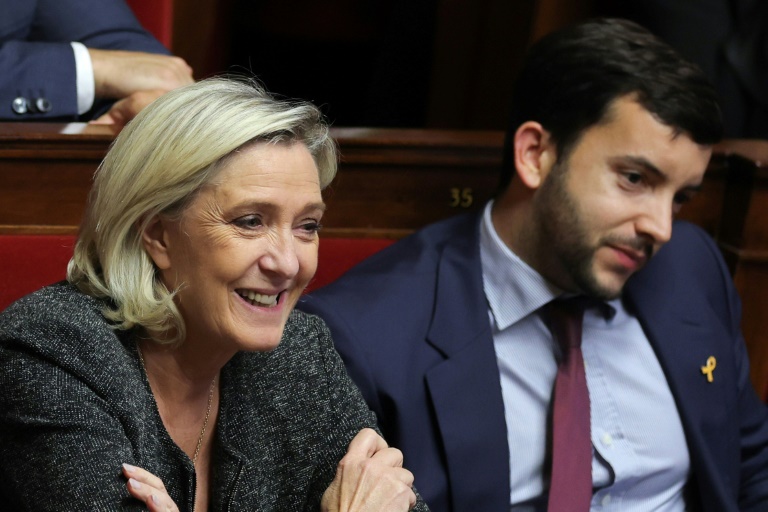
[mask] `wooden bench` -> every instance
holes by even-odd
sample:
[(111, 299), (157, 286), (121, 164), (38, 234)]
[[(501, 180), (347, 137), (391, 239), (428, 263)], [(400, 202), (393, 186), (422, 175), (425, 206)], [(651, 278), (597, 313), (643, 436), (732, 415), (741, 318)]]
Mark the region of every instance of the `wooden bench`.
[[(500, 132), (468, 132), (344, 128), (332, 130), (342, 154), (339, 176), (325, 193), (328, 209), (324, 222), (327, 236), (381, 238), (399, 238), (428, 223), (479, 206), (492, 196), (496, 186), (503, 136)], [(115, 136), (113, 128), (76, 123), (66, 125), (49, 123), (0, 123), (0, 233), (41, 233), (75, 234), (81, 217), (93, 174)]]
[[(342, 155), (339, 175), (325, 195), (329, 210), (324, 218), (318, 274), (312, 287), (327, 283), (362, 258), (425, 225), (460, 212), (477, 209), (495, 194), (504, 134), (493, 131), (477, 132), (341, 128), (332, 130)], [(0, 310), (11, 299), (64, 276), (64, 268), (83, 210), (92, 175), (116, 134), (108, 127), (77, 124), (0, 123), (0, 236), (0, 260), (4, 273), (0, 280)], [(719, 243), (743, 300), (743, 329), (752, 364), (752, 379), (757, 389), (768, 391), (768, 226), (768, 141), (727, 141), (717, 147), (700, 194), (684, 208), (681, 217), (703, 226)], [(6, 235), (36, 235), (44, 238), (10, 238)]]

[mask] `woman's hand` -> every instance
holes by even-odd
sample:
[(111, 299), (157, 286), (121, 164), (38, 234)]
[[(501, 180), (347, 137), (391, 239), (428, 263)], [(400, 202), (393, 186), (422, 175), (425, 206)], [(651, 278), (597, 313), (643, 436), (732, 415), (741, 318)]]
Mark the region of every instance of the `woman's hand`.
[(178, 508), (168, 494), (161, 479), (141, 468), (127, 464), (123, 464), (123, 474), (128, 478), (127, 487), (130, 494), (145, 503), (150, 512), (178, 512)]
[(397, 449), (389, 448), (385, 441), (372, 429), (363, 429), (352, 440), (345, 455), (339, 463), (335, 478), (324, 494), (321, 503), (321, 511), (326, 512), (343, 512), (408, 511), (416, 502), (416, 496), (412, 488), (414, 477), (410, 472), (402, 467), (403, 460), (402, 453)]

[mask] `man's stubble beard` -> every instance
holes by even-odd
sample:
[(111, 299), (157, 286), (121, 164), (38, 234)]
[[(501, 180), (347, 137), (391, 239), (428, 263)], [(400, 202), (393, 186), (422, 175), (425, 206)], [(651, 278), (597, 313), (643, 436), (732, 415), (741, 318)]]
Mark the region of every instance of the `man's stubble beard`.
[(543, 268), (537, 270), (556, 285), (570, 292), (579, 293), (601, 300), (611, 300), (621, 296), (624, 284), (617, 290), (600, 283), (594, 270), (594, 259), (598, 249), (610, 244), (621, 245), (643, 250), (650, 259), (652, 252), (652, 247), (648, 242), (638, 238), (628, 239), (617, 236), (605, 236), (598, 240), (597, 245), (591, 245), (588, 226), (584, 219), (588, 214), (580, 210), (578, 204), (567, 188), (567, 162), (560, 162), (554, 166), (538, 191), (533, 204), (533, 222), (536, 258)]

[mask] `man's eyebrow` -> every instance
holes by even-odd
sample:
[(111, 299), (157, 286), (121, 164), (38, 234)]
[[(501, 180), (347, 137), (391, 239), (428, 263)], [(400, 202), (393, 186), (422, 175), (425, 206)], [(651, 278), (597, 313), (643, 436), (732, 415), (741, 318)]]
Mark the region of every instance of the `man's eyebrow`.
[(693, 185), (689, 185), (685, 186), (682, 190), (687, 192), (690, 193), (697, 193), (701, 191), (702, 187), (702, 183), (698, 183), (700, 184)]
[[(613, 161), (618, 162), (628, 162), (640, 167), (662, 179), (669, 179), (666, 173), (660, 169), (645, 157), (626, 155), (627, 156), (618, 157)], [(694, 185), (688, 185), (681, 189), (692, 193), (696, 193), (700, 191), (702, 187), (702, 182)]]
[(613, 162), (620, 163), (629, 163), (642, 168), (656, 175), (660, 178), (667, 178), (666, 174), (649, 160), (647, 158), (639, 156), (626, 155), (624, 156), (616, 157)]

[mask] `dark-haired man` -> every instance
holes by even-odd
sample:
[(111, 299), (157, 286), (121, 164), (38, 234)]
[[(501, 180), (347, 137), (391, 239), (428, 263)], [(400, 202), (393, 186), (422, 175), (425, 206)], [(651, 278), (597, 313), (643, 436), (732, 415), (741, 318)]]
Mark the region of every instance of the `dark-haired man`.
[[(768, 426), (765, 408), (751, 388), (736, 293), (716, 246), (698, 227), (672, 221), (679, 208), (699, 187), (722, 124), (715, 94), (700, 71), (638, 25), (618, 20), (596, 20), (552, 34), (532, 47), (517, 84), (507, 143), (502, 191), (482, 212), (433, 224), (368, 260), (335, 283), (309, 297), (302, 307), (325, 318), (351, 374), (376, 412), (386, 439), (401, 449), (425, 500), (435, 511), (614, 511), (635, 512), (701, 510), (713, 512), (768, 510)], [(554, 338), (570, 344), (562, 350)]]

